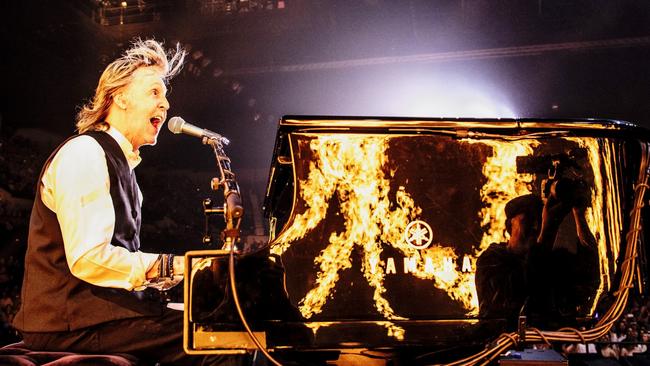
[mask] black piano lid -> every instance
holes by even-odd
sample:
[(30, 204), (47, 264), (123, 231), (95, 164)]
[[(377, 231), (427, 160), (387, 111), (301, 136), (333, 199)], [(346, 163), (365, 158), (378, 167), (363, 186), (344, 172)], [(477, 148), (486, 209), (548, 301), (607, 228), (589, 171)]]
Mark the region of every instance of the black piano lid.
[(588, 118), (578, 119), (519, 118), (466, 118), (456, 117), (452, 118), (444, 117), (427, 118), (411, 117), (376, 117), (354, 116), (299, 116), (290, 115), (282, 117), (279, 123), (279, 132), (290, 132), (295, 129), (311, 129), (315, 128), (332, 129), (358, 129), (403, 130), (422, 129), (434, 131), (439, 130), (465, 130), (488, 131), (503, 129), (513, 131), (523, 131), (531, 129), (538, 130), (574, 129), (585, 130), (619, 130), (619, 131), (640, 129), (648, 133), (649, 131), (627, 121)]
[(491, 138), (501, 136), (505, 138), (521, 138), (532, 137), (536, 134), (555, 134), (563, 136), (619, 137), (650, 141), (650, 129), (625, 121), (609, 119), (583, 118), (485, 118), (437, 117), (433, 118), (403, 117), (338, 116), (285, 115), (280, 119), (276, 135), (264, 202), (264, 213), (268, 217), (274, 209), (273, 202), (278, 191), (276, 183), (287, 183), (287, 179), (278, 179), (278, 174), (291, 174), (290, 169), (282, 169), (283, 162), (283, 158), (289, 157), (289, 145), (287, 137), (290, 133), (297, 132), (360, 133), (397, 134), (403, 133), (424, 134), (446, 134), (460, 137), (479, 138), (484, 135)]

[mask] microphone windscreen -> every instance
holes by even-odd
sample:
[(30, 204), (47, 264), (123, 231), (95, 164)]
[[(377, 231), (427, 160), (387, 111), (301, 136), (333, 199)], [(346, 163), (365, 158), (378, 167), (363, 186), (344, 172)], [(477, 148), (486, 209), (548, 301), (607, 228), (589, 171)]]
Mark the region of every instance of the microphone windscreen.
[(175, 116), (170, 119), (168, 123), (168, 128), (172, 133), (176, 134), (180, 134), (182, 131), (183, 124), (185, 124), (185, 122), (181, 117)]

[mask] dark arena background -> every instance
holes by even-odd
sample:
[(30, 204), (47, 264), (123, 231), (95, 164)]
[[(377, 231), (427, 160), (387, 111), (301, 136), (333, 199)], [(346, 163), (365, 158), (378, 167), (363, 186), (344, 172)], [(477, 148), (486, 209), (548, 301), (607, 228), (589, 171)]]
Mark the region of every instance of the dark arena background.
[[(183, 72), (171, 82), (169, 116), (182, 116), (186, 121), (229, 137), (231, 144), (225, 148), (240, 186), (245, 206), (241, 240), (260, 246), (268, 241), (269, 225), (262, 212), (278, 121), (286, 115), (420, 117), (539, 118), (597, 118), (627, 121), (650, 129), (650, 0), (149, 0), (4, 1), (0, 2), (0, 311), (1, 322), (0, 343), (5, 344), (20, 340), (9, 324), (18, 308), (28, 223), (37, 177), (43, 163), (53, 148), (74, 132), (74, 117), (79, 106), (91, 97), (102, 69), (136, 37), (160, 39), (168, 48), (178, 43), (189, 52)], [(142, 148), (143, 161), (136, 171), (144, 197), (143, 250), (182, 252), (207, 248), (202, 240), (207, 226), (213, 235), (221, 223), (204, 219), (202, 202), (205, 198), (220, 199), (209, 187), (217, 168), (212, 151), (190, 136), (173, 135), (165, 128), (160, 134), (157, 146)], [(640, 250), (638, 277), (624, 315), (606, 338), (582, 348), (572, 344), (556, 345), (556, 350), (567, 355), (594, 349), (590, 359), (615, 364), (650, 364), (650, 305), (646, 248)]]

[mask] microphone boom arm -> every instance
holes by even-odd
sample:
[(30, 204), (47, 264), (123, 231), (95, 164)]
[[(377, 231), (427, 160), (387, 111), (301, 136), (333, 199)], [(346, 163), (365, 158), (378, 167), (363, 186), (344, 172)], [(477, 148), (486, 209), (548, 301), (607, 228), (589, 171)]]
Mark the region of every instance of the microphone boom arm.
[(216, 190), (221, 186), (223, 189), (225, 206), (224, 211), (224, 216), (226, 223), (226, 228), (223, 232), (224, 238), (224, 249), (228, 249), (236, 244), (239, 237), (239, 228), (244, 211), (239, 187), (230, 166), (231, 160), (225, 153), (223, 149), (223, 142), (221, 138), (215, 138), (203, 137), (202, 142), (212, 147), (217, 161), (217, 166), (219, 175), (218, 180), (218, 185), (212, 188)]

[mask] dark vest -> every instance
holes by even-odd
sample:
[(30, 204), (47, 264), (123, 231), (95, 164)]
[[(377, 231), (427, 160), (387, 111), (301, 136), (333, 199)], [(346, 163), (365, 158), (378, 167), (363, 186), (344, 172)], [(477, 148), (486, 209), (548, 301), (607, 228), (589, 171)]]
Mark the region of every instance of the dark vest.
[[(14, 320), (14, 326), (19, 330), (27, 332), (49, 332), (75, 330), (113, 320), (135, 317), (161, 314), (163, 305), (157, 297), (144, 292), (95, 286), (79, 279), (71, 274), (66, 259), (60, 226), (55, 213), (48, 209), (42, 201), (40, 190), (42, 176), (46, 168), (62, 146), (77, 135), (72, 137), (59, 146), (49, 157), (40, 174), (30, 221), (28, 244), (25, 260), (25, 269), (21, 297), (21, 306)], [(90, 132), (85, 134), (94, 138), (104, 150), (110, 179), (110, 193), (114, 206), (116, 222), (111, 245), (124, 247), (131, 252), (139, 250), (140, 212), (140, 204), (135, 176), (130, 170), (125, 156), (118, 144), (111, 136), (104, 132)]]

